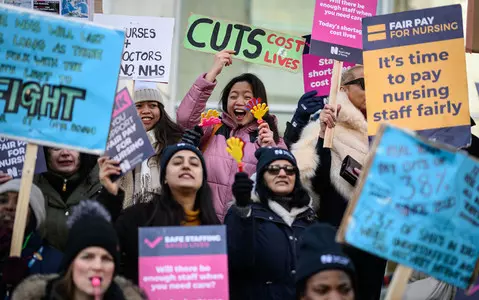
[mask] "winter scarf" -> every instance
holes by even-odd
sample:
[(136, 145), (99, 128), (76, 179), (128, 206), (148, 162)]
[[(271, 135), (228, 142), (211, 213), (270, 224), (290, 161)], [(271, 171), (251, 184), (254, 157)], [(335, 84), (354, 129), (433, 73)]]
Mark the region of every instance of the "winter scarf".
[[(349, 200), (354, 189), (346, 180), (341, 177), (339, 172), (342, 162), (348, 154), (364, 166), (369, 149), (367, 129), (367, 122), (363, 114), (350, 101), (345, 92), (339, 92), (337, 98), (337, 104), (341, 104), (341, 108), (336, 125), (331, 152), (331, 161), (330, 176), (332, 184), (341, 196), (345, 199)], [(291, 151), (296, 158), (301, 177), (302, 184), (307, 189), (313, 200), (313, 208), (318, 210), (320, 202), (319, 195), (313, 192), (311, 181), (314, 176), (318, 167), (321, 163), (316, 147), (320, 130), (320, 120), (309, 123), (304, 129), (297, 143), (292, 145)]]

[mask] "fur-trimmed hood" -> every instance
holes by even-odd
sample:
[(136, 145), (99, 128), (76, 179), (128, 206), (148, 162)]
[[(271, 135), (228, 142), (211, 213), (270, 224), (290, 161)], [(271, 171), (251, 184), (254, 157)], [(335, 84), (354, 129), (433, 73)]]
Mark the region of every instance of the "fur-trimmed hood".
[[(337, 96), (337, 104), (341, 104), (341, 108), (335, 130), (331, 152), (331, 167), (330, 172), (331, 182), (342, 197), (349, 200), (354, 188), (345, 180), (340, 175), (341, 163), (348, 154), (360, 163), (364, 165), (369, 148), (367, 129), (367, 123), (364, 116), (350, 101), (345, 92), (339, 92)], [(312, 178), (315, 176), (318, 165), (320, 165), (320, 159), (316, 149), (319, 133), (321, 128), (319, 119), (308, 124), (303, 130), (300, 138), (297, 143), (293, 144), (291, 148), (293, 154), (296, 158), (301, 177), (302, 184), (307, 189), (311, 196), (313, 201), (313, 208), (318, 210), (320, 202), (319, 195), (315, 194), (311, 182)]]
[[(47, 296), (46, 293), (48, 283), (53, 280), (59, 277), (56, 273), (51, 275), (33, 275), (27, 278), (21, 283), (17, 287), (14, 292), (12, 296), (12, 300), (40, 300)], [(124, 299), (129, 300), (144, 300), (148, 297), (136, 286), (128, 280), (119, 276), (114, 277), (114, 281), (123, 293)], [(70, 300), (68, 299), (53, 299), (56, 300)]]

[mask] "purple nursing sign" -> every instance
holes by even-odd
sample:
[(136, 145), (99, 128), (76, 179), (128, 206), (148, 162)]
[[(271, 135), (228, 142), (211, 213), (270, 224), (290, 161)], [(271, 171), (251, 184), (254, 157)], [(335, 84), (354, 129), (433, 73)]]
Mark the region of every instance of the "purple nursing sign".
[(113, 111), (110, 131), (106, 150), (105, 154), (111, 157), (112, 159), (120, 162), (121, 175), (112, 179), (115, 180), (154, 154), (154, 149), (149, 141), (148, 136), (138, 115), (135, 106), (127, 88), (123, 88), (115, 97), (115, 107)]
[(150, 299), (182, 300), (187, 299), (206, 299), (229, 300), (228, 267), (226, 245), (226, 232), (224, 224), (219, 226), (192, 226), (170, 227), (153, 227), (139, 228), (139, 285), (148, 295)]
[[(0, 171), (13, 177), (14, 178), (21, 178), (25, 156), (26, 150), (26, 142), (17, 140), (11, 140), (0, 136)], [(43, 148), (41, 145), (38, 149), (35, 169), (35, 173), (41, 173), (47, 170)]]

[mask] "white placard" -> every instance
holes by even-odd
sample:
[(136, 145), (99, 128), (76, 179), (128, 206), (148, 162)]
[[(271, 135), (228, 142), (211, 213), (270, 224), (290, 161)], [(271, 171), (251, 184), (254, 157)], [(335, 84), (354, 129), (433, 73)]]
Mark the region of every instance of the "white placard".
[(167, 83), (169, 79), (171, 59), (171, 52), (174, 30), (174, 18), (133, 16), (94, 14), (94, 22), (119, 28), (124, 28), (126, 33), (120, 73), (120, 77), (132, 79), (145, 79)]

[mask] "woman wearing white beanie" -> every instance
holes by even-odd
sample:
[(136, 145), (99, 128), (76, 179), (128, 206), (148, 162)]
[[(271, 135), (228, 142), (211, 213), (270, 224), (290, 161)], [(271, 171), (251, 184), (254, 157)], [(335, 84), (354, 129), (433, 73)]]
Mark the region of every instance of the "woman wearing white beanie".
[(168, 145), (175, 144), (180, 141), (183, 133), (183, 129), (173, 121), (165, 111), (161, 94), (155, 82), (146, 82), (136, 81), (134, 99), (136, 108), (139, 116), (147, 133), (151, 143), (156, 152), (154, 156), (146, 160), (140, 165), (120, 179), (120, 187), (125, 193), (125, 200), (123, 205), (124, 209), (141, 200), (143, 195), (148, 192), (157, 194), (161, 193), (159, 174), (160, 174), (159, 167), (160, 153)]

